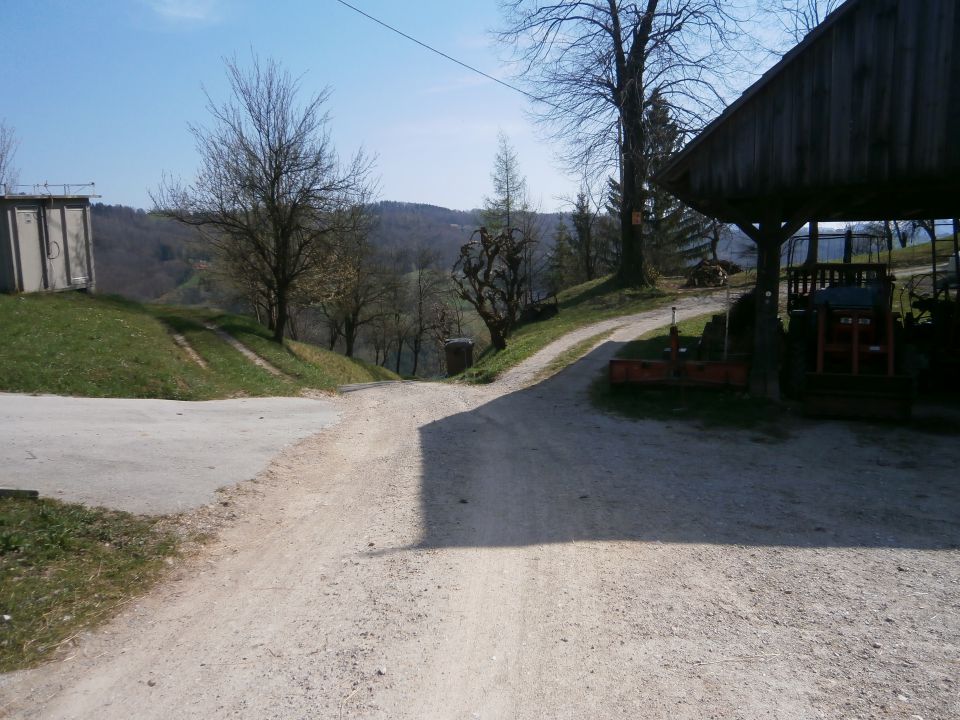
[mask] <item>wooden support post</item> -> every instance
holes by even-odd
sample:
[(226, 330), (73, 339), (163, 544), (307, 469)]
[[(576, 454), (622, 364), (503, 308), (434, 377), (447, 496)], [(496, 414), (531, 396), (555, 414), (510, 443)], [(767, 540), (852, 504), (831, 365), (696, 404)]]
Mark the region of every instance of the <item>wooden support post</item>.
[(779, 377), (779, 359), (780, 341), (778, 320), (779, 300), (780, 249), (786, 237), (779, 222), (763, 222), (760, 226), (755, 238), (757, 246), (757, 273), (754, 342), (750, 383), (750, 391), (752, 395), (776, 401), (780, 400)]

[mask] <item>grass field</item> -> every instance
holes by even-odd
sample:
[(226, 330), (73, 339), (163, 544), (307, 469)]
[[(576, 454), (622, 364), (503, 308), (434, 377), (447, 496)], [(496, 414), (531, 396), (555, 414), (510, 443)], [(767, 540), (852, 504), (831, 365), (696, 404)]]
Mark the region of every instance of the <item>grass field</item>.
[(159, 575), (165, 565), (165, 559), (176, 553), (179, 538), (158, 520), (50, 500), (0, 498), (0, 673), (35, 665), (63, 646), (85, 628), (110, 618), (120, 610), (127, 600), (147, 588)]
[[(351, 360), (325, 350), (298, 343), (280, 346), (272, 342), (267, 331), (250, 320), (213, 311), (145, 305), (116, 298), (73, 293), (0, 296), (0, 326), (4, 333), (0, 354), (0, 391), (103, 397), (161, 398), (184, 400), (200, 400), (242, 396), (295, 395), (306, 389), (330, 391), (343, 384), (395, 378), (389, 371)], [(278, 378), (250, 362), (203, 325), (211, 321), (219, 323), (285, 373), (287, 378)], [(182, 334), (209, 366), (205, 370), (190, 359), (172, 339), (171, 328)]]
[(458, 377), (473, 383), (491, 383), (499, 374), (512, 367), (568, 332), (604, 319), (641, 312), (669, 304), (677, 295), (673, 292), (656, 289), (626, 289), (618, 287), (612, 278), (608, 277), (586, 283), (564, 291), (558, 295), (560, 313), (550, 319), (521, 326), (507, 339), (507, 348), (499, 353), (489, 349), (477, 360), (475, 365)]

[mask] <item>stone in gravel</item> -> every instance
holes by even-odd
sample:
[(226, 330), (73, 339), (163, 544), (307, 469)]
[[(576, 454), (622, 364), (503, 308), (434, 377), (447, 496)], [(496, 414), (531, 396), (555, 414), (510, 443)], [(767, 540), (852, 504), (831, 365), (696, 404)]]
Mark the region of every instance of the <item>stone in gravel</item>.
[(377, 672), (377, 675), (382, 676), (386, 675), (387, 671), (385, 667), (379, 667), (376, 672)]

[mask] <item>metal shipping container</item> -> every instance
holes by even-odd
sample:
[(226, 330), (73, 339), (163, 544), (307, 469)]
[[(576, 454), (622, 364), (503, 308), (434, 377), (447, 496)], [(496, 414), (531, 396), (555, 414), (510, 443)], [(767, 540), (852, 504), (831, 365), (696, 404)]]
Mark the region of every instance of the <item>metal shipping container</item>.
[(0, 195), (0, 292), (31, 292), (94, 288), (94, 272), (89, 195), (12, 194)]

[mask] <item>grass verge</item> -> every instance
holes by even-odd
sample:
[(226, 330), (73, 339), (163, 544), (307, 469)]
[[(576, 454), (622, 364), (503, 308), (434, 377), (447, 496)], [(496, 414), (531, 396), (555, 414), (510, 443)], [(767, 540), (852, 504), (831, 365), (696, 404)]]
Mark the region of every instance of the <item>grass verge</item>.
[[(751, 398), (744, 393), (731, 390), (691, 387), (663, 387), (611, 386), (605, 371), (591, 386), (591, 399), (596, 407), (628, 418), (658, 420), (681, 420), (693, 422), (703, 427), (721, 427), (761, 431), (762, 435), (758, 440), (781, 439), (788, 436), (784, 424), (789, 412), (781, 406), (762, 399)], [(662, 359), (664, 350), (670, 343), (669, 328), (660, 328), (627, 344), (617, 353), (618, 357), (632, 359)], [(707, 314), (678, 323), (681, 347), (695, 349), (703, 328), (711, 316)]]
[[(903, 248), (895, 247), (890, 254), (889, 266), (893, 269), (922, 266), (932, 264), (932, 255), (930, 242), (914, 245)], [(936, 248), (937, 263), (945, 262), (953, 257), (952, 237), (938, 237)], [(887, 263), (887, 254), (885, 250), (880, 253), (880, 260), (878, 261), (875, 252), (871, 255), (865, 254), (854, 255), (852, 259), (855, 263), (878, 262)]]
[(47, 499), (0, 498), (0, 669), (1, 673), (36, 665), (93, 624), (104, 621), (116, 614), (126, 601), (147, 589), (159, 576), (165, 566), (164, 560), (177, 552), (178, 538), (172, 531), (163, 528), (158, 520), (100, 508), (94, 509)]
[[(300, 343), (280, 346), (270, 340), (268, 332), (251, 320), (208, 310), (145, 305), (116, 298), (70, 292), (52, 294), (0, 295), (0, 327), (5, 332), (0, 350), (0, 391), (100, 397), (158, 398), (182, 400), (202, 400), (244, 396), (290, 396), (307, 389), (331, 391), (342, 384), (397, 378), (393, 373)], [(287, 374), (287, 378), (277, 378), (249, 361), (203, 325), (211, 320), (218, 323)], [(203, 369), (172, 341), (171, 330), (181, 333), (209, 366)]]
[(553, 375), (575, 362), (585, 355), (597, 344), (611, 335), (613, 331), (604, 331), (591, 336), (579, 342), (560, 353), (552, 360), (551, 360), (541, 372), (537, 374), (535, 380), (540, 381)]
[(589, 324), (614, 317), (642, 312), (668, 304), (675, 298), (675, 294), (656, 289), (619, 288), (612, 276), (586, 283), (564, 291), (558, 295), (560, 313), (549, 319), (519, 327), (507, 340), (507, 348), (499, 353), (490, 349), (481, 356), (475, 365), (458, 377), (470, 383), (490, 383), (503, 372), (529, 357), (564, 334)]

